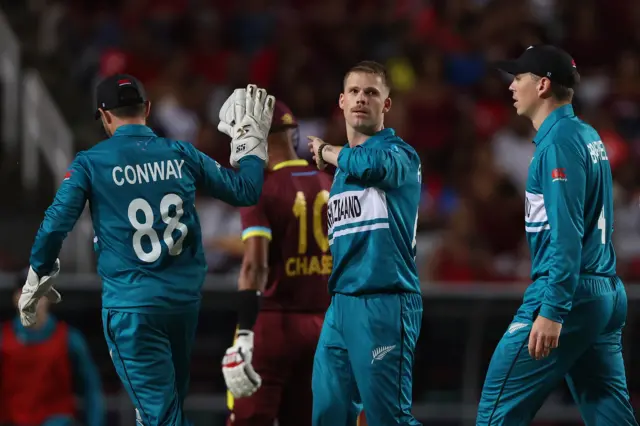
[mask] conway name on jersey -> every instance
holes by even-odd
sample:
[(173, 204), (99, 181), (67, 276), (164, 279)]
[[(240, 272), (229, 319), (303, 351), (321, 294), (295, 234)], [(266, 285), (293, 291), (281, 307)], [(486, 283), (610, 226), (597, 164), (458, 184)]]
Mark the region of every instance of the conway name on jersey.
[(606, 151), (599, 135), (594, 129), (576, 117), (572, 107), (567, 105), (557, 109), (543, 122), (534, 140), (536, 148), (530, 165), (526, 191), (525, 212), (525, 227), (532, 258), (531, 278), (534, 282), (528, 291), (535, 293), (541, 304), (540, 314), (559, 323), (570, 310), (581, 277), (598, 276), (611, 277), (616, 275), (616, 257), (612, 242), (613, 214), (612, 174)]
[(393, 292), (408, 292), (421, 293), (415, 260), (416, 250), (415, 238), (421, 187), (421, 167), (419, 157), (413, 148), (397, 136), (392, 128), (382, 130), (354, 148), (344, 147), (340, 153), (328, 204), (328, 214), (329, 242), (333, 259), (333, 270), (329, 282), (330, 292), (353, 295), (368, 293)]
[(149, 127), (142, 125), (125, 125), (118, 128), (112, 137), (77, 155), (69, 169), (37, 233), (31, 256), (31, 266), (41, 277), (52, 269), (64, 239), (73, 227), (88, 200), (95, 232), (94, 245), (97, 255), (97, 270), (103, 281), (103, 308), (124, 310), (177, 310), (189, 308), (200, 300), (200, 292), (206, 271), (199, 221), (195, 206), (196, 189), (233, 205), (250, 205), (256, 203), (261, 192), (263, 177), (263, 162), (255, 156), (248, 156), (241, 161), (239, 173), (226, 169), (188, 143), (158, 137)]

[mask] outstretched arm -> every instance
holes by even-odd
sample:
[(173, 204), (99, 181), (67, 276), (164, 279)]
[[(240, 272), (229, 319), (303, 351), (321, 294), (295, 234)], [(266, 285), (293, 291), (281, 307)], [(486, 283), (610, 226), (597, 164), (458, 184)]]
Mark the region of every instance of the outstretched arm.
[(84, 155), (79, 153), (68, 170), (51, 206), (46, 210), (44, 219), (37, 233), (31, 253), (30, 264), (37, 275), (41, 277), (51, 272), (61, 249), (64, 240), (68, 234), (72, 230), (83, 211), (89, 196), (91, 187), (88, 161)]

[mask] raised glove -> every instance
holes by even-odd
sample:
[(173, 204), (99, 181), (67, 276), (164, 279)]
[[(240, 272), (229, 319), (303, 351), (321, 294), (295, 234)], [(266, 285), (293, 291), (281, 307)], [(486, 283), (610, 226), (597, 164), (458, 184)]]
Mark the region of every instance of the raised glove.
[(240, 398), (249, 396), (256, 392), (261, 386), (261, 378), (255, 371), (251, 363), (252, 361), (254, 334), (251, 330), (239, 330), (236, 336), (236, 340), (233, 346), (227, 349), (222, 362), (222, 370), (227, 388), (235, 398)]
[(53, 288), (53, 279), (60, 273), (60, 262), (57, 258), (52, 271), (49, 274), (39, 278), (35, 271), (30, 267), (27, 275), (27, 279), (22, 289), (18, 304), (21, 322), (23, 326), (30, 327), (36, 324), (36, 314), (38, 302), (42, 297), (46, 297), (51, 303), (59, 303), (62, 299), (60, 293)]
[(267, 93), (264, 89), (257, 88), (257, 86), (251, 84), (245, 89), (236, 89), (223, 105), (220, 111), (218, 130), (232, 137), (230, 163), (234, 167), (238, 167), (241, 159), (247, 155), (254, 155), (263, 160), (266, 166), (268, 159), (267, 139), (272, 119), (275, 103), (275, 98)]

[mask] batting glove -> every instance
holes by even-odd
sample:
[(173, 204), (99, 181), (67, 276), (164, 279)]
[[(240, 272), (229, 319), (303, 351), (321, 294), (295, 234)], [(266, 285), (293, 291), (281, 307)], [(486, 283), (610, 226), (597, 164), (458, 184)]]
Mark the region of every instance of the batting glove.
[(222, 370), (227, 388), (235, 398), (247, 397), (255, 393), (261, 387), (261, 378), (255, 371), (251, 363), (252, 359), (254, 339), (254, 333), (249, 330), (239, 330), (234, 345), (226, 350), (222, 363)]
[(232, 137), (230, 163), (233, 167), (239, 167), (239, 162), (245, 155), (254, 155), (263, 160), (266, 166), (268, 159), (267, 137), (269, 133), (276, 100), (263, 89), (251, 84), (245, 89), (236, 89), (223, 105), (219, 113), (219, 119), (218, 130)]
[(27, 280), (22, 289), (18, 304), (21, 322), (23, 326), (30, 327), (36, 324), (36, 314), (38, 302), (42, 297), (46, 297), (51, 303), (59, 303), (62, 299), (60, 293), (53, 288), (53, 279), (60, 273), (60, 262), (57, 258), (52, 271), (49, 274), (39, 278), (37, 274), (30, 266), (27, 276)]

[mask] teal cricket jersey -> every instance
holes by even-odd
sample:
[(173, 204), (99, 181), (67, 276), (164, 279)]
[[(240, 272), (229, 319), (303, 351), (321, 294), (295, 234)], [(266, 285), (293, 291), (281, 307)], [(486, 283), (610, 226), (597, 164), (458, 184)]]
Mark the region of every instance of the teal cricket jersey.
[(40, 277), (51, 271), (65, 237), (72, 229), (88, 201), (95, 234), (94, 244), (97, 254), (97, 270), (103, 282), (103, 308), (136, 311), (188, 309), (199, 301), (206, 270), (199, 220), (195, 206), (196, 189), (230, 204), (240, 206), (256, 204), (261, 193), (263, 181), (263, 162), (253, 155), (242, 159), (239, 173), (226, 169), (188, 143), (159, 137), (148, 127), (141, 125), (126, 125), (118, 128), (112, 137), (77, 155), (70, 167), (37, 233), (31, 254), (30, 264)]
[(580, 276), (591, 275), (610, 277), (616, 275), (616, 258), (612, 242), (613, 222), (613, 201), (612, 174), (606, 151), (599, 135), (593, 128), (576, 117), (571, 104), (557, 109), (548, 116), (540, 127), (534, 139), (536, 147), (529, 169), (526, 191), (525, 214), (526, 233), (532, 260), (531, 278), (536, 286), (537, 297), (541, 304), (540, 315), (558, 322), (570, 311)]
[(387, 292), (406, 292), (421, 293), (415, 260), (416, 243), (415, 238), (421, 189), (421, 166), (419, 158), (415, 150), (395, 134), (394, 129), (382, 129), (362, 144), (353, 148), (345, 147), (341, 150), (327, 207), (328, 221), (328, 235), (333, 261), (333, 268), (329, 280), (329, 292), (351, 295)]

